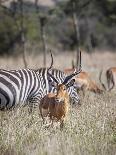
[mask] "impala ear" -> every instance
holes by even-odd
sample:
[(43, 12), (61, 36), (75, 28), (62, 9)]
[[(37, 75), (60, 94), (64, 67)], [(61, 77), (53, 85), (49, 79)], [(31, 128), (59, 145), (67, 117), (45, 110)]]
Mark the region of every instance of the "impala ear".
[(68, 87), (70, 87), (74, 85), (75, 81), (75, 79), (73, 79), (68, 83), (65, 85)]

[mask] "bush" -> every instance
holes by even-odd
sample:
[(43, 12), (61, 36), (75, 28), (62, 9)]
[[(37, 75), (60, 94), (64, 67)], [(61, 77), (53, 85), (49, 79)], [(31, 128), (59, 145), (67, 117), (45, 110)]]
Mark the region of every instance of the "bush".
[(13, 49), (14, 43), (17, 41), (15, 40), (19, 40), (20, 36), (20, 33), (16, 24), (16, 22), (12, 15), (9, 11), (4, 8), (0, 7), (0, 22), (1, 20), (0, 25), (0, 55), (4, 55), (6, 52), (6, 54), (10, 54), (12, 47)]

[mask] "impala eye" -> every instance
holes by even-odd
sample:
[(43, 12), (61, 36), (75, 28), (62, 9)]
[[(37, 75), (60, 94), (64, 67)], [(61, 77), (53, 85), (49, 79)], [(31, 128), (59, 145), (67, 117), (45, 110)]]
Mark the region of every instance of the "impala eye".
[(66, 90), (66, 88), (62, 89), (65, 90)]

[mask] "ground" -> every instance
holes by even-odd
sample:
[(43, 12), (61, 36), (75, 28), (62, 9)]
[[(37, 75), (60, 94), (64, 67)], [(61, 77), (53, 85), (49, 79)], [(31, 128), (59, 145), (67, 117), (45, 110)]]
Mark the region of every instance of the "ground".
[[(20, 108), (16, 109), (12, 111), (0, 112), (0, 155), (78, 155), (115, 155), (116, 151), (116, 93), (114, 89), (112, 92), (105, 92), (101, 95), (96, 95), (92, 93), (87, 92), (84, 98), (80, 95), (81, 101), (82, 106), (70, 106), (70, 110), (66, 121), (64, 129), (61, 131), (58, 125), (53, 128), (48, 128), (42, 125), (42, 120), (39, 115), (39, 111), (37, 108), (31, 116), (28, 112), (28, 107)], [(93, 78), (99, 83), (98, 79), (100, 70), (103, 69), (103, 74), (102, 78), (106, 83), (105, 76), (105, 70), (112, 66), (116, 66), (116, 54), (108, 52), (100, 52), (95, 53), (90, 56), (84, 52), (82, 52), (82, 66), (83, 70), (90, 72)], [(71, 60), (75, 58), (75, 53), (70, 53), (66, 52), (63, 54), (54, 54), (54, 67), (60, 69), (69, 68), (71, 65)], [(1, 68), (13, 69), (23, 68), (23, 63), (22, 58), (10, 58), (0, 58), (0, 64)], [(38, 68), (43, 66), (42, 59), (42, 55), (34, 57), (35, 56), (27, 56), (28, 64), (29, 68)], [(47, 59), (47, 66), (51, 65), (50, 64), (50, 57), (48, 54)], [(65, 63), (63, 62), (65, 57)]]

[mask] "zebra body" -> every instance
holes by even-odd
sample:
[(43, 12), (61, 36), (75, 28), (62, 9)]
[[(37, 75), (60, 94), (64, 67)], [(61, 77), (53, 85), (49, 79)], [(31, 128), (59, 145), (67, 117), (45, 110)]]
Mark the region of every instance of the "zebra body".
[(18, 70), (10, 70), (12, 71), (4, 70), (0, 70), (0, 110), (9, 109), (18, 105), (25, 105), (26, 102), (30, 102), (30, 104), (39, 103), (39, 102), (44, 95), (46, 95), (47, 91), (47, 87), (45, 81), (44, 81), (42, 76), (35, 71), (34, 70), (26, 69), (22, 69)]
[[(50, 79), (49, 75), (47, 73), (47, 68), (41, 68), (36, 71), (43, 77), (45, 81), (48, 81), (47, 83), (48, 83), (47, 89), (47, 93), (55, 93), (56, 92), (56, 88), (52, 87), (49, 85), (49, 80), (53, 80), (51, 79)], [(79, 101), (79, 97), (77, 93), (77, 86), (75, 85), (73, 86), (68, 88), (67, 90), (71, 99), (75, 102), (73, 103), (78, 103)], [(59, 83), (62, 83), (66, 77), (67, 76), (63, 71), (56, 69), (52, 69), (51, 72), (52, 75), (57, 79)]]
[[(28, 101), (30, 107), (34, 105), (34, 106), (38, 105), (41, 99), (47, 94), (51, 92), (56, 92), (56, 89), (50, 85), (49, 80), (51, 80), (48, 74), (47, 73), (47, 68), (41, 68), (37, 70), (26, 69), (14, 70), (0, 70), (0, 110), (8, 109), (16, 107), (18, 104), (18, 106), (25, 105)], [(62, 83), (66, 76), (66, 74), (65, 73), (61, 71), (56, 69), (52, 69), (51, 72), (52, 75), (57, 79), (59, 83)], [(68, 92), (70, 97), (77, 103), (79, 102), (79, 97), (77, 93), (76, 88), (73, 86), (68, 88)]]

